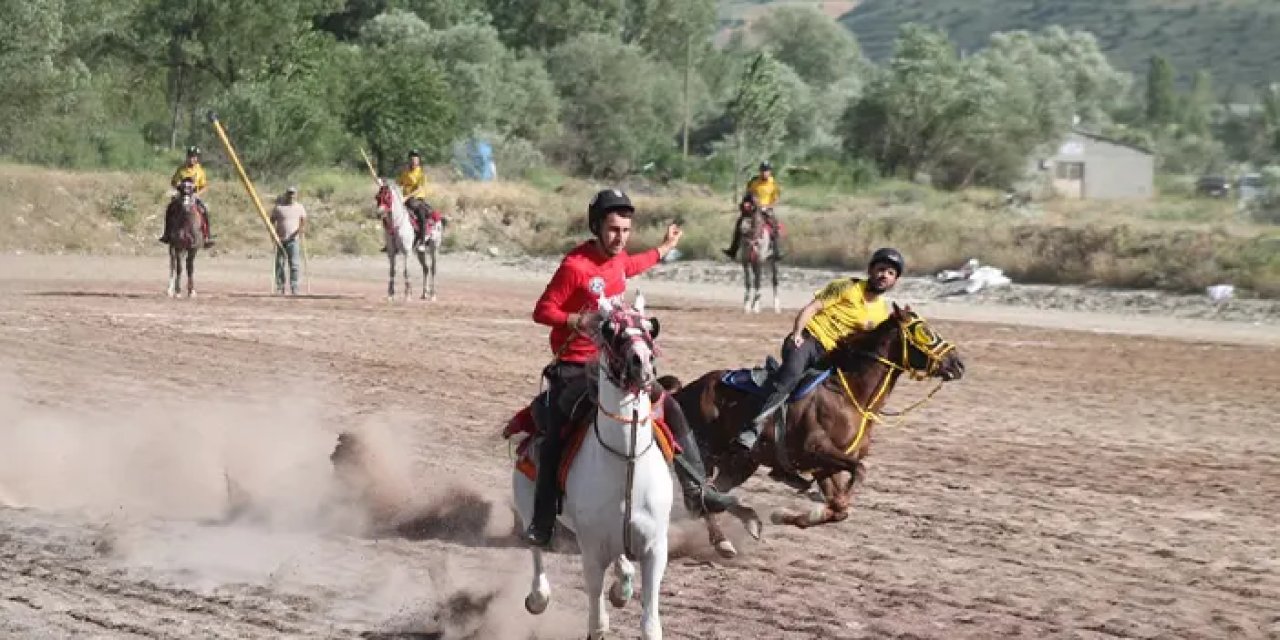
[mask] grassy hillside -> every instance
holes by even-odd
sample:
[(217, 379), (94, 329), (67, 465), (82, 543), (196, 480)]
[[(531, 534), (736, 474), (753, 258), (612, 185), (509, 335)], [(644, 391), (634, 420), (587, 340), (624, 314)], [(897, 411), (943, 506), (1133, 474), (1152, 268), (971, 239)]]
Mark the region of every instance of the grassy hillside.
[[(1269, 297), (1280, 297), (1280, 228), (1243, 223), (1228, 202), (1171, 197), (1151, 202), (1106, 204), (1054, 200), (1029, 210), (1009, 210), (994, 206), (999, 194), (977, 190), (952, 195), (905, 183), (885, 182), (853, 194), (800, 185), (789, 189), (781, 210), (790, 238), (790, 265), (860, 269), (875, 246), (896, 245), (908, 254), (914, 274), (954, 267), (973, 256), (1002, 267), (1019, 282), (1086, 284), (1192, 291), (1224, 281)], [(163, 255), (157, 241), (168, 176), (156, 173), (72, 172), (0, 163), (0, 250), (29, 252)], [(597, 184), (550, 175), (534, 183), (453, 183), (436, 174), (431, 180), (432, 202), (450, 217), (445, 248), (543, 255), (559, 253), (586, 235), (583, 208)], [(318, 171), (295, 177), (311, 215), (307, 243), (310, 254), (377, 254), (381, 239), (379, 224), (368, 217), (374, 192), (367, 176)], [(656, 243), (667, 220), (683, 219), (687, 236), (680, 247), (690, 258), (719, 259), (734, 217), (730, 197), (697, 187), (626, 184), (641, 209), (637, 245)], [(264, 255), (270, 244), (246, 196), (229, 176), (215, 175), (209, 196), (221, 254)], [(264, 200), (281, 191), (283, 184), (259, 184)]]
[(801, 3), (794, 0), (721, 0), (721, 24), (727, 28), (759, 17), (764, 6), (786, 4), (826, 4), (829, 12), (838, 5), (848, 4), (854, 7), (839, 19), (856, 34), (867, 55), (877, 61), (889, 56), (899, 26), (910, 21), (944, 27), (961, 48), (972, 50), (982, 47), (992, 32), (1020, 29), (1036, 30), (1054, 24), (1094, 32), (1115, 66), (1142, 74), (1149, 56), (1158, 53), (1171, 59), (1185, 83), (1199, 67), (1212, 71), (1216, 88), (1222, 92), (1234, 86), (1244, 89), (1280, 79), (1280, 0), (864, 0), (847, 3)]

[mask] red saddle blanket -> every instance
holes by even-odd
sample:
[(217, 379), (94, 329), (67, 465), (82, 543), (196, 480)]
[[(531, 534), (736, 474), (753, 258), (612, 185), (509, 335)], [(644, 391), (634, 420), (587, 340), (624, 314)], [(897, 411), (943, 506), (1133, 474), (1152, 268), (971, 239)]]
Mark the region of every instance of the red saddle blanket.
[[(525, 407), (510, 420), (502, 432), (503, 439), (507, 439), (523, 434), (527, 436), (517, 447), (515, 467), (531, 480), (536, 481), (537, 471), (537, 462), (532, 455), (532, 445), (537, 434), (537, 428), (530, 407)], [(563, 492), (571, 465), (591, 429), (592, 421), (589, 419), (576, 425), (568, 426), (564, 430), (565, 443), (558, 475), (558, 484)], [(667, 462), (671, 463), (675, 455), (681, 452), (678, 444), (667, 423), (662, 417), (660, 408), (656, 408), (652, 423), (655, 441)]]

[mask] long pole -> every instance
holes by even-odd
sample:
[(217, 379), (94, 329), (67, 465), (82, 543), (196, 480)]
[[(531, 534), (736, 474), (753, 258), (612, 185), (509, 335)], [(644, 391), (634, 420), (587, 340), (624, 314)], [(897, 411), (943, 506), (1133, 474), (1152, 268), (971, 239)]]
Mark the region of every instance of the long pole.
[(363, 148), (364, 147), (359, 147), (359, 149), (366, 165), (376, 185), (381, 186), (380, 180), (369, 157)]
[(687, 162), (689, 149), (689, 132), (691, 115), (690, 110), (690, 87), (693, 57), (692, 56), (692, 33), (686, 38), (686, 58), (683, 93), (684, 92), (682, 139), (682, 159)]
[(229, 139), (216, 114), (211, 111), (208, 115), (209, 120), (218, 135), (235, 167), (243, 185), (248, 193), (263, 221), (277, 250), (283, 251), (282, 243), (263, 206), (254, 185), (247, 175)]

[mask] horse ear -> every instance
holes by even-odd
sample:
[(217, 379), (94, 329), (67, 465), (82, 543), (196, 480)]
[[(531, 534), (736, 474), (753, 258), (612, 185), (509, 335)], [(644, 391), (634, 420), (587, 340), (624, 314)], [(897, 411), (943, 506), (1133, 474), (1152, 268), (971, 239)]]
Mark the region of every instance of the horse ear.
[(895, 302), (891, 302), (891, 307), (892, 311), (891, 316), (896, 320), (901, 320), (903, 316), (902, 312), (902, 308)]
[(616, 336), (616, 331), (614, 323), (612, 320), (604, 320), (599, 326), (600, 333), (605, 343), (609, 343), (613, 341)]
[(638, 291), (633, 304), (633, 309), (639, 314), (643, 315), (645, 307), (646, 301), (643, 295), (643, 293)]
[(656, 340), (660, 332), (660, 323), (657, 318), (648, 318), (643, 321), (643, 326), (644, 328), (651, 338)]
[(600, 294), (598, 300), (598, 307), (599, 313), (603, 316), (607, 316), (613, 312), (613, 306), (609, 299), (602, 294)]

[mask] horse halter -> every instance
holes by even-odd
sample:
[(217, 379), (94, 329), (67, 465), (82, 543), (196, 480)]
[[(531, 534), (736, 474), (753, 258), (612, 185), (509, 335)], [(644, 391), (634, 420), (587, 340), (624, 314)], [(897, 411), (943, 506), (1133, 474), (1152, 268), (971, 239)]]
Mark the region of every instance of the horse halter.
[[(912, 314), (911, 318), (901, 326), (900, 332), (902, 348), (902, 366), (891, 366), (906, 373), (916, 380), (924, 380), (937, 374), (945, 357), (957, 347), (941, 337), (920, 316)], [(922, 368), (917, 368), (911, 361), (913, 352), (922, 355), (926, 360)]]
[[(619, 309), (611, 311), (601, 323), (600, 342), (600, 349), (605, 356), (606, 370), (603, 372), (611, 383), (620, 388), (625, 388), (624, 378), (627, 364), (625, 356), (629, 352), (633, 353), (635, 344), (644, 344), (655, 358), (659, 355), (658, 349), (649, 329), (645, 326), (646, 320), (640, 312)], [(627, 389), (638, 392), (645, 391), (653, 383), (649, 382), (637, 389)]]

